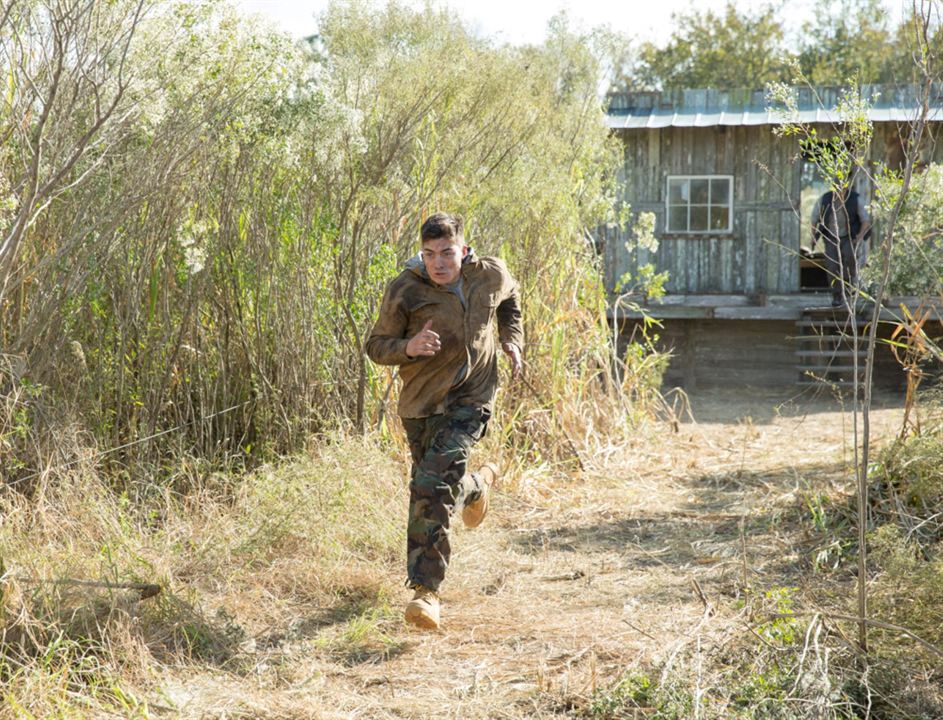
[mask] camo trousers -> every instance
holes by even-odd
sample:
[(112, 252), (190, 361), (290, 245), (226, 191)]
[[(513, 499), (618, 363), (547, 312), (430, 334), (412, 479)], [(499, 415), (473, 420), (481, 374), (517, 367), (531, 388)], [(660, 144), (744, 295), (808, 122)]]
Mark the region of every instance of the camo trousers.
[(436, 592), (444, 578), (451, 551), (449, 538), (450, 522), (455, 513), (480, 498), (483, 486), (477, 475), (466, 471), (469, 454), (473, 445), (484, 435), (490, 412), (474, 406), (458, 406), (438, 415), (422, 418), (402, 418), (412, 457), (409, 515), (407, 533), (407, 583), (409, 587), (421, 585)]

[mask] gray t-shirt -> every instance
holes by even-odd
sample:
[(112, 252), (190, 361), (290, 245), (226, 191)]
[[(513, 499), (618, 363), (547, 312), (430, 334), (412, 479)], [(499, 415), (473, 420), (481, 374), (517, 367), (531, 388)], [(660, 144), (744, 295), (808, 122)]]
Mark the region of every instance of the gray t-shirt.
[(457, 296), (461, 303), (463, 308), (467, 309), (467, 305), (463, 290), (463, 277), (460, 275), (457, 281), (451, 284), (444, 285), (446, 288)]
[[(443, 286), (456, 295), (460, 301), (464, 309), (467, 309), (467, 305), (463, 290), (463, 277), (460, 275), (457, 281)], [(459, 386), (464, 380), (467, 373), (467, 363), (464, 363), (459, 369), (453, 382), (453, 388)]]

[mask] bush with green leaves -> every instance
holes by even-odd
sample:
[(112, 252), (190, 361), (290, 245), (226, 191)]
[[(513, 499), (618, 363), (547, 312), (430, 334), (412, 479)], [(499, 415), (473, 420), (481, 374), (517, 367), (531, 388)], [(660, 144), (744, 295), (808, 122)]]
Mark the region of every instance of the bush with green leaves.
[[(892, 249), (888, 285), (888, 294), (939, 297), (943, 291), (943, 165), (931, 164), (915, 176), (901, 210), (895, 230), (895, 242)], [(879, 177), (879, 191), (875, 194), (880, 210), (893, 206), (899, 194), (901, 180), (891, 173)], [(877, 279), (878, 267), (870, 264), (865, 271), (867, 279), (873, 281)]]
[[(0, 457), (22, 480), (98, 451), (115, 472), (149, 475), (177, 456), (195, 456), (216, 463), (248, 463), (301, 449), (309, 436), (349, 423), (360, 429), (381, 425), (392, 409), (392, 374), (367, 362), (363, 350), (385, 285), (417, 249), (418, 228), (428, 213), (444, 209), (465, 215), (469, 240), (479, 254), (500, 254), (522, 284), (529, 377), (541, 399), (526, 394), (502, 423), (510, 440), (522, 408), (572, 401), (575, 419), (594, 412), (599, 430), (613, 424), (605, 394), (617, 385), (598, 382), (610, 368), (604, 294), (588, 231), (611, 219), (620, 149), (607, 130), (598, 91), (603, 49), (595, 36), (574, 33), (558, 18), (542, 46), (502, 47), (476, 36), (449, 10), (353, 0), (332, 3), (321, 17), (319, 36), (306, 43), (244, 19), (224, 3), (47, 1), (12, 5), (1, 38), (10, 49), (0, 60), (11, 89), (0, 129), (12, 138), (0, 156), (0, 221), (7, 236), (0, 302), (3, 393), (28, 382), (41, 389), (32, 411), (31, 442), (0, 445)], [(13, 404), (1, 421), (0, 438), (22, 419)], [(95, 98), (115, 100), (113, 113), (96, 115)], [(31, 138), (50, 144), (41, 163)]]

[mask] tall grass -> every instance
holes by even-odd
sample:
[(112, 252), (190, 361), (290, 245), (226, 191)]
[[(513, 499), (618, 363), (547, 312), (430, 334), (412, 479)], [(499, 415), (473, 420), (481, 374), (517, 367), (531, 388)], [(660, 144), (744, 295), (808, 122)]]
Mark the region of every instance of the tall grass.
[[(498, 48), (473, 36), (449, 12), (352, 2), (331, 5), (316, 44), (296, 44), (273, 32), (253, 27), (220, 4), (172, 5), (152, 0), (143, 19), (127, 28), (130, 46), (124, 64), (129, 90), (118, 99), (122, 122), (107, 124), (107, 152), (83, 155), (23, 235), (0, 301), (0, 387), (6, 411), (0, 414), (0, 456), (8, 482), (29, 493), (59, 469), (94, 459), (97, 467), (133, 495), (147, 488), (146, 478), (169, 477), (180, 458), (193, 458), (203, 468), (244, 468), (301, 449), (309, 437), (349, 424), (362, 431), (382, 425), (396, 401), (389, 374), (367, 362), (362, 349), (385, 284), (416, 249), (418, 225), (430, 211), (446, 208), (466, 215), (470, 241), (479, 253), (503, 255), (522, 284), (530, 382), (539, 393), (520, 393), (503, 421), (505, 440), (515, 444), (527, 417), (551, 411), (577, 437), (618, 428), (627, 413), (611, 381), (602, 285), (586, 232), (611, 216), (619, 151), (604, 125), (597, 92), (600, 63), (590, 40), (558, 25), (543, 47)], [(47, 48), (49, 64), (59, 58), (53, 27), (84, 48), (93, 26), (68, 24), (56, 6), (14, 6), (4, 36)], [(55, 75), (25, 52), (4, 59), (12, 84), (12, 106), (28, 125), (30, 104), (43, 103), (27, 78), (53, 83)], [(32, 147), (23, 135), (0, 159), (12, 207), (21, 201)], [(54, 104), (47, 129), (66, 148), (88, 128)], [(536, 438), (544, 453), (557, 454), (555, 430)], [(59, 91), (81, 93), (81, 78), (66, 77)], [(125, 3), (109, 11), (120, 29)]]
[[(252, 643), (295, 633), (299, 604), (327, 623), (340, 621), (348, 634), (326, 640), (339, 652), (365, 652), (373, 641), (362, 627), (400, 577), (402, 534), (406, 511), (405, 471), (374, 438), (338, 436), (320, 445), (310, 458), (261, 468), (245, 476), (235, 491), (228, 477), (191, 477), (189, 494), (179, 495), (167, 487), (144, 503), (130, 503), (127, 496), (110, 492), (94, 472), (78, 472), (36, 491), (38, 499), (4, 497), (0, 544), (4, 548), (0, 629), (5, 690), (0, 715), (23, 717), (74, 716), (111, 712), (133, 718), (134, 698), (154, 688), (152, 670), (161, 663), (185, 666), (193, 662), (238, 673), (251, 672)], [(136, 580), (160, 584), (164, 591), (148, 600), (121, 584)], [(185, 464), (177, 471), (192, 474)], [(97, 586), (83, 583), (95, 577)]]

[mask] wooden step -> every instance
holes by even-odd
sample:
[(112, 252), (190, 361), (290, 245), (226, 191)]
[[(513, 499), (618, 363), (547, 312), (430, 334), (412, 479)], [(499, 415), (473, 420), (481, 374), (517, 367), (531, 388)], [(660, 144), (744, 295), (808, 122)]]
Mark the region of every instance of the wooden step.
[[(849, 313), (843, 308), (823, 308), (806, 309), (796, 324), (797, 330), (795, 355), (797, 359), (796, 369), (798, 376), (797, 385), (809, 387), (826, 387), (848, 389), (862, 386), (861, 380), (866, 370), (867, 351), (861, 347), (866, 340), (865, 329), (870, 321), (862, 317)], [(854, 362), (856, 358), (860, 361), (856, 369)]]
[[(866, 351), (863, 348), (865, 341), (854, 343), (852, 336), (825, 335), (820, 336), (801, 336), (796, 338), (797, 354), (804, 353), (808, 354), (814, 352), (835, 352), (842, 351), (850, 354), (856, 352), (862, 353)], [(851, 347), (856, 344), (857, 348)]]
[[(852, 323), (850, 319), (834, 319), (816, 320), (804, 318), (796, 321), (796, 326), (800, 328), (842, 328), (851, 327)], [(866, 327), (870, 321), (862, 319), (857, 319), (854, 324), (860, 328)]]
[[(856, 383), (852, 381), (848, 381), (844, 380), (836, 381), (824, 379), (805, 379), (803, 380), (799, 380), (796, 384), (800, 386), (816, 386), (820, 387), (825, 386), (833, 386), (843, 388), (851, 388), (855, 387)], [(860, 382), (856, 384), (859, 388), (863, 388), (863, 383)]]
[[(803, 314), (830, 315), (850, 315), (848, 307), (844, 304), (837, 306), (832, 306), (830, 302), (812, 306), (803, 307)], [(869, 311), (874, 308), (870, 303), (859, 301), (856, 307), (857, 314), (862, 314)]]
[(806, 350), (800, 349), (795, 351), (795, 355), (799, 356), (816, 357), (843, 358), (856, 356), (863, 359), (867, 357), (867, 352), (862, 350), (857, 352), (853, 350)]
[[(836, 372), (850, 372), (855, 370), (854, 365), (798, 365), (797, 370), (801, 372), (809, 371)], [(857, 368), (858, 372), (864, 372), (865, 368), (861, 364)]]

